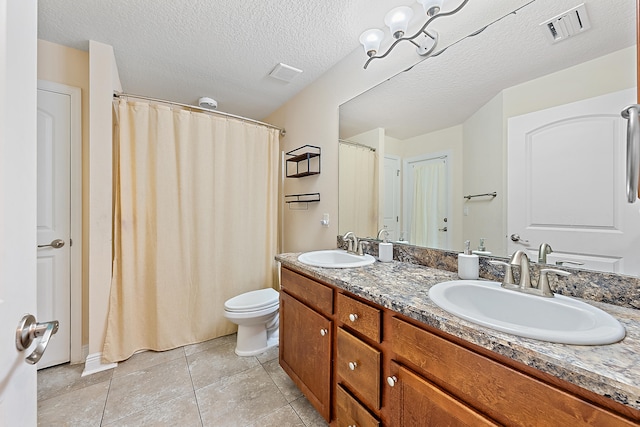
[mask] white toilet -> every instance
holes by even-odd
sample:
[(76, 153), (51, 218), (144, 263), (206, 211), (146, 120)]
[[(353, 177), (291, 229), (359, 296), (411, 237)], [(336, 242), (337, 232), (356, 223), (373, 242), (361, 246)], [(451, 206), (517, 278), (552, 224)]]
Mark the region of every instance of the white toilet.
[(259, 354), (271, 347), (278, 345), (279, 335), (279, 293), (271, 287), (241, 294), (226, 301), (224, 305), (225, 309), (224, 316), (232, 322), (238, 325), (237, 340), (235, 353), (240, 356), (251, 356)]

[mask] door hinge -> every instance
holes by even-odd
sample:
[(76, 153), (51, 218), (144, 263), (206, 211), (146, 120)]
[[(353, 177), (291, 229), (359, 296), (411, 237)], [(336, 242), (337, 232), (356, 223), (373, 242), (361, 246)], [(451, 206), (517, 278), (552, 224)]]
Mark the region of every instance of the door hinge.
[(400, 170), (397, 170), (397, 175), (399, 178), (400, 172)]
[(69, 245), (72, 246), (73, 244), (73, 243), (72, 239), (69, 239)]

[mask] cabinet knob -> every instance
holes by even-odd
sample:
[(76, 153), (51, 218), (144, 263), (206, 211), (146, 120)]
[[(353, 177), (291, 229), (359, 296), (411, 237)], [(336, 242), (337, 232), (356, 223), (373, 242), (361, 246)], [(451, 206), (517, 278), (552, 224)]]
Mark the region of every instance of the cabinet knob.
[(323, 337), (327, 335), (328, 334), (328, 330), (324, 328), (320, 330), (321, 337), (322, 335)]
[(359, 315), (351, 313), (353, 314), (349, 314), (349, 319), (351, 322), (355, 322), (358, 318), (358, 316)]
[(388, 377), (387, 378), (387, 383), (390, 385), (388, 386), (394, 387), (397, 382), (398, 381), (396, 376), (390, 376)]
[(357, 367), (358, 366), (357, 362), (349, 362), (348, 365), (350, 370), (354, 371)]

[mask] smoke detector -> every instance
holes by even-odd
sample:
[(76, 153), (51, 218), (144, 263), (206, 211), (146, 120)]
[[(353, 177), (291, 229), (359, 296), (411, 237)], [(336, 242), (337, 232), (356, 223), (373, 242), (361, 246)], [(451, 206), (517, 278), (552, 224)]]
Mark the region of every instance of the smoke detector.
[(591, 27), (584, 3), (575, 7), (540, 24), (540, 27), (544, 30), (547, 37), (551, 43), (556, 43), (567, 39), (571, 37), (582, 33)]
[(212, 98), (208, 97), (202, 97), (198, 99), (198, 104), (201, 108), (212, 109), (212, 110), (217, 109), (218, 103), (217, 105), (217, 101)]

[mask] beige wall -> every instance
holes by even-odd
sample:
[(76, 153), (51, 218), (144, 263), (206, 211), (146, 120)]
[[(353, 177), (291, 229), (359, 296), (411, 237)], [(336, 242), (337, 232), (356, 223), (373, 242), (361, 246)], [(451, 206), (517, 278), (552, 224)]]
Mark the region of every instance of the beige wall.
[[(338, 140), (339, 136), (338, 123), (339, 117), (338, 106), (409, 66), (415, 60), (415, 56), (398, 56), (396, 61), (377, 61), (364, 70), (364, 53), (359, 48), (331, 69), (312, 84), (264, 120), (286, 129), (286, 135), (281, 141), (282, 151), (288, 151), (306, 144), (316, 145), (322, 148), (321, 166), (322, 174), (299, 179), (285, 178), (283, 184), (283, 194), (318, 192), (322, 195), (319, 203), (309, 203), (307, 210), (295, 210), (287, 208), (281, 200), (283, 230), (281, 252), (300, 252), (319, 249), (335, 248), (338, 231)], [(322, 227), (320, 221), (324, 213), (330, 214), (330, 227)]]
[[(85, 249), (88, 243), (88, 203), (89, 197), (88, 174), (89, 136), (89, 57), (88, 52), (82, 51), (42, 40), (38, 40), (38, 63), (37, 74), (39, 80), (44, 80), (80, 88), (82, 92), (81, 96), (82, 108), (82, 169), (83, 185), (82, 196), (83, 204), (82, 213), (83, 231), (82, 244)], [(83, 251), (82, 270), (82, 344), (86, 345), (89, 339), (88, 322), (88, 265), (89, 259), (87, 250)]]
[[(462, 230), (463, 234), (463, 240), (471, 240), (471, 249), (476, 249), (479, 244), (480, 238), (485, 238), (486, 249), (499, 256), (506, 254), (506, 242), (504, 236), (503, 223), (507, 220), (503, 216), (503, 204), (507, 198), (503, 187), (504, 165), (502, 160), (503, 144), (503, 121), (502, 117), (503, 105), (503, 95), (500, 93), (477, 111), (474, 115), (464, 122), (463, 187), (463, 195), (496, 192), (498, 197), (479, 197), (468, 200), (464, 199), (462, 206), (463, 214)], [(455, 248), (461, 249), (462, 245)]]

